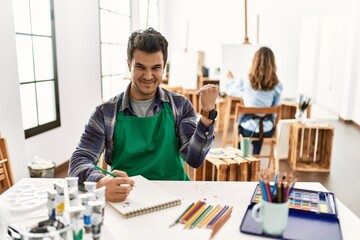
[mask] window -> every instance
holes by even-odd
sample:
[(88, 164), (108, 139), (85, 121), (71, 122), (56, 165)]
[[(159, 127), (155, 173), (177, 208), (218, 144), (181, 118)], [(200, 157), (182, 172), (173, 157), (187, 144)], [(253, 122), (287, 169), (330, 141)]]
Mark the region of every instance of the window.
[(53, 0), (13, 0), (14, 17), (15, 25), (17, 54), (18, 68), (23, 126), (26, 138), (36, 135), (54, 128), (60, 126), (60, 118), (57, 79), (55, 42), (54, 29), (53, 6)]
[(158, 30), (159, 27), (158, 0), (140, 0), (139, 3), (139, 25), (140, 29), (145, 29), (149, 27), (153, 27), (154, 29)]
[(100, 31), (101, 59), (102, 99), (106, 100), (116, 95), (125, 90), (129, 82), (126, 78), (128, 74), (127, 63), (127, 44), (128, 38), (131, 32), (130, 27), (131, 27), (130, 16), (130, 0), (100, 0)]

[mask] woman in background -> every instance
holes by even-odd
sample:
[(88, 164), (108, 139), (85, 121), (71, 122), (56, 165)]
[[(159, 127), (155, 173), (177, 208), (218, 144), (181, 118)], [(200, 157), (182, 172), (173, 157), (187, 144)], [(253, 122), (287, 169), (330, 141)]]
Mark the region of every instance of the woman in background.
[[(249, 81), (244, 81), (243, 101), (246, 107), (267, 107), (278, 106), (283, 86), (279, 81), (276, 72), (275, 58), (271, 49), (267, 47), (261, 47), (255, 54), (250, 72), (248, 76)], [(244, 137), (259, 137), (261, 132), (263, 133), (263, 137), (272, 137), (275, 130), (275, 127), (273, 121), (276, 117), (272, 116), (265, 116), (248, 114), (244, 114), (239, 119), (239, 133)], [(253, 154), (259, 154), (262, 146), (262, 141), (253, 141)], [(261, 124), (258, 123), (261, 121), (263, 122), (263, 127), (262, 131), (259, 129)]]

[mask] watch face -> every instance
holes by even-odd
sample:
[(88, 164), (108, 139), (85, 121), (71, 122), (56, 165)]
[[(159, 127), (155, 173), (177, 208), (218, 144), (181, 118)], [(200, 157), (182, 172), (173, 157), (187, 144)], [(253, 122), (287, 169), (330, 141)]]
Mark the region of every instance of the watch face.
[(215, 119), (217, 116), (217, 110), (215, 109), (211, 110), (209, 113), (209, 117), (208, 118), (212, 120), (216, 120)]

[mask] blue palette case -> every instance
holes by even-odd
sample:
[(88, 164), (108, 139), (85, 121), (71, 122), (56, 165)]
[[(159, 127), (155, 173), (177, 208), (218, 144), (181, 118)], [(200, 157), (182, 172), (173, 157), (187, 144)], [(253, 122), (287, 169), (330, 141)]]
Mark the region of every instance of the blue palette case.
[(251, 199), (251, 202), (247, 209), (240, 226), (240, 231), (244, 233), (263, 236), (272, 238), (287, 239), (316, 239), (337, 240), (342, 239), (340, 224), (338, 217), (334, 193), (329, 192), (325, 192), (294, 188), (289, 197), (289, 215), (287, 227), (282, 236), (274, 236), (263, 233), (261, 225), (253, 220), (251, 213), (252, 208), (261, 198), (261, 192), (258, 184)]

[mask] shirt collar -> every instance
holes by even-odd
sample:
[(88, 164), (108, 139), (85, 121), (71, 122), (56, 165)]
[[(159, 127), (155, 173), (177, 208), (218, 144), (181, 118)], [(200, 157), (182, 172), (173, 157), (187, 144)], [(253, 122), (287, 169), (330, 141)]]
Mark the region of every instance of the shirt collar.
[[(130, 90), (132, 82), (130, 82), (124, 92), (123, 98), (121, 104), (120, 111), (124, 111), (126, 109), (130, 109)], [(165, 91), (162, 87), (158, 87), (155, 98), (155, 103), (157, 104), (161, 104), (161, 102), (168, 102), (170, 101), (168, 96)]]

